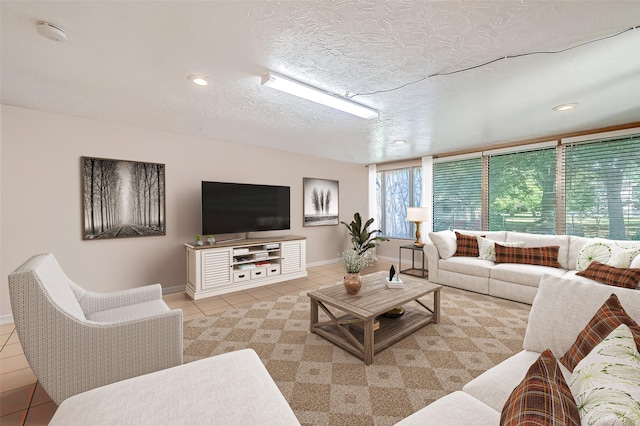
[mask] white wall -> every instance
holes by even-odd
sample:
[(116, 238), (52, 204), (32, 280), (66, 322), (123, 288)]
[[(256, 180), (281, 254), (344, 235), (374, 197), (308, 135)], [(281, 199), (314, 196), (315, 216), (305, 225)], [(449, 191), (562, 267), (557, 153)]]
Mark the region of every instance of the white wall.
[[(184, 243), (193, 240), (200, 231), (200, 182), (204, 180), (287, 185), (291, 187), (291, 231), (255, 233), (251, 236), (295, 234), (307, 236), (307, 263), (334, 261), (338, 252), (349, 246), (345, 226), (303, 227), (302, 177), (326, 178), (339, 181), (339, 199), (340, 219), (349, 222), (356, 211), (367, 212), (367, 168), (361, 165), (335, 161), (128, 126), (2, 105), (1, 110), (1, 163), (0, 270), (2, 278), (0, 285), (0, 319), (5, 320), (11, 312), (7, 276), (32, 254), (53, 252), (68, 276), (80, 285), (92, 291), (112, 291), (158, 282), (168, 288), (184, 286), (186, 281)], [(166, 236), (86, 241), (82, 240), (81, 167), (79, 159), (84, 156), (161, 163), (166, 164)]]

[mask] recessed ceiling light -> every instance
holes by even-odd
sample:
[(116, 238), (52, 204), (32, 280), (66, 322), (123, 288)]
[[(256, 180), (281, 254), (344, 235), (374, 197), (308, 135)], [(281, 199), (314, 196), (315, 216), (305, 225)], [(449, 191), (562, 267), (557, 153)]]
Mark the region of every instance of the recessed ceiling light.
[(578, 106), (578, 103), (568, 103), (564, 104), (558, 105), (553, 108), (554, 111), (567, 111), (573, 109)]
[(208, 86), (209, 84), (208, 80), (206, 77), (197, 75), (191, 75), (187, 78), (190, 80), (195, 84), (201, 86)]
[(390, 143), (393, 145), (403, 145), (407, 143), (407, 141), (405, 140), (395, 140)]

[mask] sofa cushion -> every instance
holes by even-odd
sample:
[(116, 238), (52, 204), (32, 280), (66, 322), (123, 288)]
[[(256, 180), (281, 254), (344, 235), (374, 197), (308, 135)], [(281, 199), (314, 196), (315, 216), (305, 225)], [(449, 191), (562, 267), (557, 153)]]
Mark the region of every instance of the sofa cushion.
[(558, 261), (558, 254), (559, 246), (528, 247), (524, 248), (518, 247), (507, 247), (500, 244), (496, 243), (495, 247), (496, 255), (496, 263), (517, 263), (547, 266), (559, 268), (562, 267)]
[(637, 419), (640, 396), (640, 356), (632, 334), (627, 325), (622, 324), (593, 349), (587, 356), (578, 363), (573, 372), (569, 384), (578, 405), (580, 414), (583, 424), (608, 425), (627, 424), (624, 420)]
[(557, 362), (550, 350), (545, 350), (531, 366), (522, 381), (513, 391), (505, 404), (501, 414), (500, 424), (518, 426), (527, 424), (557, 426), (580, 425), (580, 417), (577, 406), (570, 389), (563, 377)]
[(594, 260), (611, 266), (623, 268), (628, 268), (634, 259), (640, 252), (640, 242), (630, 241), (616, 241), (598, 238), (594, 238), (585, 244), (578, 254), (577, 260), (576, 269), (580, 271), (585, 269)]
[(640, 254), (633, 259), (629, 267), (632, 268), (640, 268)]
[(455, 233), (456, 237), (456, 241), (457, 249), (453, 256), (474, 257), (479, 257), (479, 252), (478, 243), (476, 238), (477, 237), (463, 234), (456, 231)]
[(563, 269), (569, 269), (568, 264), (568, 257), (570, 236), (564, 235), (548, 235), (513, 232), (508, 232), (506, 240), (508, 242), (521, 241), (525, 243), (523, 247), (532, 247), (555, 246), (559, 246), (558, 255), (558, 261)]
[(106, 323), (113, 322), (120, 322), (133, 321), (160, 315), (170, 311), (170, 309), (163, 300), (155, 300), (127, 306), (92, 313), (86, 316), (88, 320), (93, 321)]
[(438, 267), (442, 270), (460, 273), (475, 276), (485, 277), (489, 278), (491, 269), (494, 265), (494, 263), (489, 261), (483, 260), (476, 257), (453, 257), (447, 260), (441, 260)]
[(205, 425), (209, 424), (230, 425), (299, 425), (297, 418), (255, 351), (251, 349), (244, 349), (210, 357), (103, 386), (72, 396), (61, 403), (49, 424), (53, 426), (85, 425), (100, 426), (127, 425)]
[[(496, 241), (480, 236), (476, 236), (477, 241), (478, 243), (479, 255), (478, 257), (484, 260), (487, 260), (495, 262), (495, 245)], [(525, 242), (500, 242), (501, 245), (509, 247), (523, 247)]]
[[(629, 316), (637, 322), (640, 321), (640, 291), (603, 285), (596, 285), (578, 280), (555, 277), (548, 275), (543, 275), (530, 311), (523, 346), (525, 350), (541, 352), (549, 347), (557, 358), (562, 357), (575, 342), (576, 338), (589, 322), (594, 315), (613, 293), (617, 295)], [(581, 303), (572, 303), (578, 299)], [(571, 317), (571, 321), (566, 320)]]
[(449, 426), (474, 425), (497, 425), (500, 418), (500, 413), (462, 391), (456, 391), (437, 400), (423, 408), (397, 423), (396, 426), (428, 425)]
[(453, 231), (447, 230), (443, 230), (445, 231), (431, 232), (429, 234), (429, 238), (436, 247), (438, 251), (439, 255), (441, 259), (448, 259), (453, 256), (456, 251), (456, 237)]
[(455, 229), (452, 231), (456, 231), (463, 234), (471, 236), (480, 236), (495, 240), (496, 241), (502, 241), (502, 242), (506, 241), (508, 231), (473, 231), (467, 230)]
[(639, 348), (640, 346), (640, 326), (629, 316), (620, 302), (615, 293), (609, 297), (579, 334), (574, 343), (562, 357), (560, 361), (572, 372), (576, 365), (587, 355), (606, 337), (621, 324), (625, 324), (629, 326), (632, 332)]
[[(463, 386), (463, 391), (476, 398), (499, 412), (501, 411), (505, 403), (513, 390), (522, 380), (530, 366), (538, 359), (541, 353), (530, 351), (521, 351), (481, 374)], [(567, 371), (565, 376), (569, 378), (571, 373)]]
[(559, 268), (537, 265), (509, 263), (501, 263), (495, 265), (490, 271), (490, 278), (502, 281), (515, 283), (535, 287), (539, 285), (540, 280), (543, 275), (547, 274), (560, 277), (564, 275), (566, 271)]
[(640, 268), (619, 268), (607, 265), (595, 260), (588, 265), (586, 269), (579, 271), (576, 275), (595, 280), (609, 285), (633, 289), (638, 287), (640, 284)]

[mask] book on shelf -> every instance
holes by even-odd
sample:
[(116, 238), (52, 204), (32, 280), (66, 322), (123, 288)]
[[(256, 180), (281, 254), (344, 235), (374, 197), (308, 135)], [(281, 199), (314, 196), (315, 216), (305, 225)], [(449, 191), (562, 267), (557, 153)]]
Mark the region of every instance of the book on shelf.
[(254, 264), (240, 264), (242, 265), (238, 265), (238, 269), (243, 270), (252, 269), (256, 268), (256, 265)]

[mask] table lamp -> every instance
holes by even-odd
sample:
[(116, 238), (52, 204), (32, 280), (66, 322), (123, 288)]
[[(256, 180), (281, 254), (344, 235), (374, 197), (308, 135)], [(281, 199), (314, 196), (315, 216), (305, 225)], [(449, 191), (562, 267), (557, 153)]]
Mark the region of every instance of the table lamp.
[(428, 215), (429, 213), (428, 208), (422, 207), (407, 207), (407, 221), (414, 222), (416, 223), (416, 240), (413, 245), (420, 247), (424, 246), (424, 244), (421, 240), (420, 228), (421, 222), (428, 220)]

